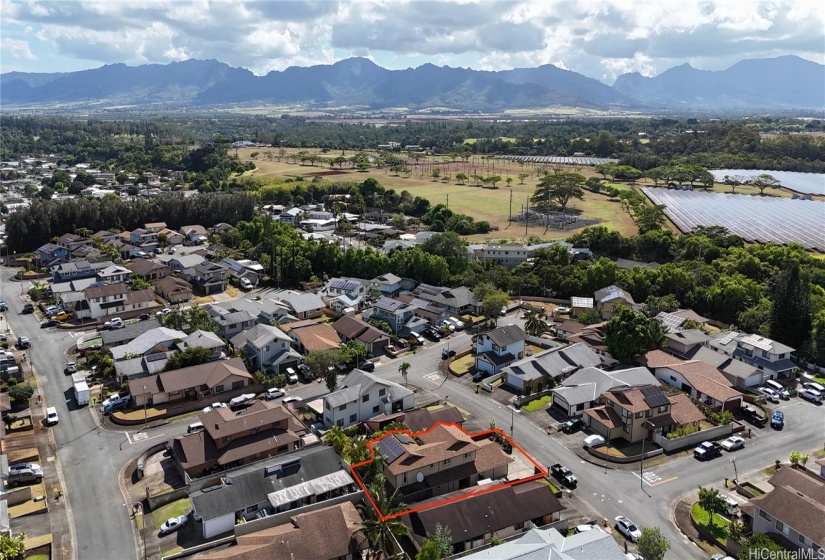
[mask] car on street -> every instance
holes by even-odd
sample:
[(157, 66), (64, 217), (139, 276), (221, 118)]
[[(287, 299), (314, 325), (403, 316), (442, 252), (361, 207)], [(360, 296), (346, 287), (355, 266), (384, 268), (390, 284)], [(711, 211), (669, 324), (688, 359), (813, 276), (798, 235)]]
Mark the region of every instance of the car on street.
[(108, 330), (112, 330), (122, 328), (126, 326), (122, 319), (116, 317), (104, 323), (104, 329)]
[(53, 425), (58, 424), (59, 420), (57, 411), (55, 407), (48, 407), (46, 411), (46, 416), (45, 423), (48, 425)]
[(822, 394), (816, 391), (809, 389), (804, 389), (801, 391), (799, 391), (798, 396), (803, 399), (808, 400), (817, 404), (822, 403)]
[(66, 374), (70, 374), (78, 372), (77, 371), (77, 366), (75, 362), (71, 361), (70, 361), (66, 363), (65, 372)]
[(374, 372), (375, 368), (375, 363), (368, 361), (364, 361), (358, 366), (358, 370), (359, 369), (366, 372)]
[(562, 433), (571, 434), (583, 429), (584, 425), (582, 419), (578, 418), (570, 418), (562, 425), (561, 429)]
[(780, 400), (779, 394), (774, 390), (768, 387), (761, 387), (757, 390), (761, 393), (764, 394), (768, 401), (779, 404)]
[(25, 303), (23, 307), (22, 312), (23, 314), (27, 314), (35, 312), (34, 311), (34, 305), (31, 303)]
[(627, 538), (633, 542), (637, 542), (641, 535), (641, 530), (628, 518), (624, 516), (618, 516), (614, 519), (617, 530)]
[(432, 328), (428, 328), (423, 331), (422, 335), (432, 341), (436, 342), (441, 340), (441, 336), (439, 332)]
[(744, 438), (737, 436), (731, 436), (726, 439), (720, 444), (723, 449), (730, 452), (743, 448), (745, 442)]
[(445, 349), (442, 350), (441, 357), (442, 360), (446, 360), (450, 358), (455, 357), (457, 351), (453, 350), (449, 350), (445, 348)]
[(168, 519), (161, 525), (160, 530), (160, 534), (165, 535), (177, 531), (188, 523), (188, 515), (183, 515), (181, 516), (173, 517)]
[(221, 402), (217, 402), (209, 405), (203, 409), (203, 412), (206, 413), (219, 408), (226, 408), (227, 406), (225, 403)]
[(550, 474), (563, 485), (570, 489), (575, 489), (577, 486), (577, 479), (570, 469), (558, 463), (550, 467)]
[(450, 321), (455, 327), (455, 329), (459, 331), (464, 329), (465, 327), (465, 323), (459, 319), (455, 317), (448, 317), (446, 320)]
[(18, 347), (22, 349), (30, 348), (31, 344), (29, 340), (28, 337), (24, 336), (19, 336), (18, 339)]
[(298, 403), (302, 402), (302, 398), (295, 396), (288, 396), (290, 397), (285, 397), (282, 401), (283, 404)]
[(584, 447), (597, 447), (605, 444), (605, 440), (602, 436), (595, 434), (588, 436), (584, 439)]
[(503, 306), (500, 311), (500, 315), (503, 316), (505, 316), (507, 313), (507, 307), (505, 306)]
[(22, 483), (34, 482), (34, 483), (39, 484), (43, 478), (43, 473), (39, 466), (35, 465), (38, 468), (23, 468), (15, 470), (10, 470), (7, 478), (9, 485), (15, 487)]
[(40, 327), (41, 329), (53, 327), (59, 324), (58, 320), (51, 318), (53, 319), (48, 319), (42, 322), (41, 321)]
[(703, 460), (709, 460), (722, 455), (721, 454), (722, 446), (716, 442), (703, 442), (694, 449), (693, 454), (696, 459)]
[(278, 388), (269, 388), (264, 395), (265, 400), (270, 400), (282, 397), (286, 394), (282, 389)]
[(243, 394), (233, 398), (230, 400), (229, 405), (230, 408), (234, 408), (246, 405), (250, 403), (256, 399), (256, 395), (253, 393), (248, 394)]
[(773, 413), (770, 424), (772, 428), (777, 429), (784, 429), (784, 413), (778, 410)]
[(140, 314), (138, 317), (138, 321), (144, 321), (149, 319), (150, 318), (149, 314), (145, 313), (144, 314)]
[(6, 311), (8, 310), (8, 306), (7, 304), (4, 300), (0, 300), (0, 311)]
[(157, 314), (154, 315), (159, 316), (163, 316), (172, 313), (172, 310), (169, 308), (163, 308), (163, 309), (155, 313)]

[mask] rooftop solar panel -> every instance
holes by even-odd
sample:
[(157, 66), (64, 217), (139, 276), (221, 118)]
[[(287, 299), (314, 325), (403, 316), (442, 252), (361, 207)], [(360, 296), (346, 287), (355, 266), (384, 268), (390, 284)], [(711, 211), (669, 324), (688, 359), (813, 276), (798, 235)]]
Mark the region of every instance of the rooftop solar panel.
[(669, 404), (669, 400), (667, 398), (658, 387), (648, 386), (641, 389), (646, 404), (651, 408), (663, 406)]
[(167, 358), (166, 353), (158, 353), (150, 355), (149, 355), (145, 357), (146, 362), (149, 363), (165, 359)]
[(734, 331), (729, 333), (725, 336), (719, 341), (719, 344), (723, 345), (727, 345), (729, 343), (736, 337), (738, 333)]
[(393, 436), (388, 436), (378, 441), (375, 446), (376, 448), (385, 459), (386, 464), (391, 464), (404, 454), (404, 450), (398, 440)]

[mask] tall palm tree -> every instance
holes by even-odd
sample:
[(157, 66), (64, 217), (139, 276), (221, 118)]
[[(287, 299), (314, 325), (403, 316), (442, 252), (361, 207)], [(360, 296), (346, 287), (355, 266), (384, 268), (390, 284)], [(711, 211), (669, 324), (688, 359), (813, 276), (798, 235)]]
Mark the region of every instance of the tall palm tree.
[(378, 474), (372, 484), (368, 487), (368, 491), (376, 508), (382, 513), (383, 519), (374, 508), (370, 507), (363, 525), (363, 529), (367, 539), (370, 544), (374, 558), (382, 558), (393, 554), (396, 549), (395, 543), (397, 538), (407, 534), (408, 530), (399, 517), (387, 518), (393, 515), (405, 511), (408, 507), (402, 503), (394, 505), (397, 491), (391, 496), (387, 496), (386, 483), (383, 474)]
[(525, 324), (525, 330), (529, 335), (538, 337), (543, 333), (549, 331), (547, 323), (543, 320), (539, 314), (533, 312), (527, 316)]
[(399, 365), (399, 371), (402, 376), (404, 380), (405, 386), (407, 385), (407, 375), (408, 371), (411, 366), (411, 364), (407, 362), (403, 362), (403, 363)]

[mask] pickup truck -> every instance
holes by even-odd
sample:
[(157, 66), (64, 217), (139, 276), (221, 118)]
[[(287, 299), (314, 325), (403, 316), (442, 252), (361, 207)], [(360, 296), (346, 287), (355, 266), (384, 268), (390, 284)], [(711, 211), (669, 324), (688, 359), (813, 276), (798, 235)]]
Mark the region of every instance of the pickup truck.
[(741, 416), (750, 423), (760, 427), (765, 426), (768, 420), (768, 418), (759, 408), (745, 403), (739, 410)]
[(550, 467), (551, 475), (563, 485), (570, 489), (575, 489), (577, 486), (577, 479), (569, 469), (560, 464), (556, 464)]
[(695, 448), (693, 453), (695, 458), (701, 460), (709, 460), (722, 455), (722, 449), (721, 445), (715, 442), (704, 442)]

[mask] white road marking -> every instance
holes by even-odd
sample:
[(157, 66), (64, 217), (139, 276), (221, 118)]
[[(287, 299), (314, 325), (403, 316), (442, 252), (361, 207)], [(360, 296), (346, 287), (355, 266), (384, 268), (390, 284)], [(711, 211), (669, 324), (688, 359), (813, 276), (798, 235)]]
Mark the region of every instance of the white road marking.
[(435, 373), (431, 373), (424, 376), (424, 378), (437, 385), (439, 385), (441, 382), (443, 378), (439, 374)]

